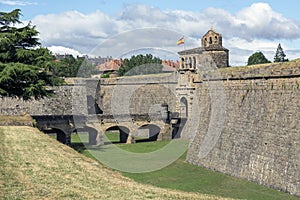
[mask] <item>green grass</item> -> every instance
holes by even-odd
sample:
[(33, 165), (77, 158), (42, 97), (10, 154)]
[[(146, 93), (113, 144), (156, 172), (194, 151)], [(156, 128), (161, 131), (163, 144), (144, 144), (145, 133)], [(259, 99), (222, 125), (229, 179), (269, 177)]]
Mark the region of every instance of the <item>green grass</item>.
[(214, 196), (195, 193), (189, 193), (139, 184), (123, 176), (118, 171), (113, 171), (94, 161), (82, 155), (65, 145), (61, 144), (55, 140), (32, 127), (18, 126), (0, 126), (0, 199), (84, 199), (166, 199), (222, 199), (224, 198)]
[(115, 142), (119, 142), (120, 140), (120, 138), (119, 133), (113, 132), (106, 132), (105, 135), (106, 137), (104, 138), (104, 142), (113, 142), (111, 143)]
[[(162, 169), (157, 171), (146, 173), (122, 173), (123, 175), (141, 183), (148, 184), (164, 188), (170, 188), (190, 192), (196, 192), (206, 194), (213, 194), (217, 196), (242, 199), (264, 200), (299, 199), (298, 198), (276, 190), (261, 186), (257, 184), (216, 172), (200, 167), (189, 164), (185, 162), (186, 153), (177, 160), (177, 161)], [(118, 147), (131, 152), (142, 153), (154, 151), (163, 147), (169, 143), (169, 141), (159, 141), (157, 142), (153, 142), (130, 144), (116, 144)], [(82, 153), (88, 157), (93, 158), (92, 154), (89, 152), (97, 151), (102, 148), (105, 149), (104, 147), (97, 147), (100, 149), (92, 149), (89, 151), (85, 149)], [(112, 135), (107, 134), (110, 139), (119, 134)]]
[(160, 170), (153, 172), (137, 174), (138, 173), (121, 173), (124, 175), (138, 182), (152, 185), (164, 188), (170, 188), (190, 192), (197, 192), (207, 194), (213, 194), (218, 196), (242, 199), (265, 200), (299, 199), (295, 197), (272, 189), (261, 186), (257, 184), (216, 172), (200, 167), (189, 164), (185, 162), (186, 153), (180, 159), (168, 166)]

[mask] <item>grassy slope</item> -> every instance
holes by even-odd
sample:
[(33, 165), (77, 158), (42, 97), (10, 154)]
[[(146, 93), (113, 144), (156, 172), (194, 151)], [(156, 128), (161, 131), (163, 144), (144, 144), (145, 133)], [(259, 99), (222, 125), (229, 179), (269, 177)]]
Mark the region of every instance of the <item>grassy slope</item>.
[(119, 173), (107, 169), (100, 164), (78, 153), (74, 150), (66, 146), (61, 144), (35, 129), (30, 127), (0, 127), (0, 199), (92, 199), (144, 199), (148, 198), (155, 199), (221, 199), (217, 197), (171, 190), (163, 189), (137, 183), (129, 179), (124, 177)]
[[(123, 173), (123, 175), (133, 179), (136, 181), (141, 183), (154, 185), (159, 187), (175, 189), (190, 192), (196, 192), (226, 197), (252, 200), (266, 200), (297, 199), (299, 198), (278, 191), (261, 186), (257, 184), (216, 172), (192, 165), (185, 162), (185, 154), (180, 159), (168, 166), (160, 170), (148, 173)], [(127, 151), (141, 153), (154, 151), (161, 148), (166, 145), (169, 141), (160, 141), (156, 142), (138, 143), (129, 145), (127, 144), (115, 144), (119, 147)], [(79, 143), (83, 140), (84, 143), (88, 141), (87, 135), (83, 134), (80, 140), (77, 134), (72, 136), (72, 142)], [(118, 141), (118, 134), (110, 133), (105, 134), (113, 141)], [(83, 150), (82, 153), (87, 156), (93, 158), (93, 157), (87, 150)], [(97, 149), (90, 149), (90, 151), (97, 151)]]

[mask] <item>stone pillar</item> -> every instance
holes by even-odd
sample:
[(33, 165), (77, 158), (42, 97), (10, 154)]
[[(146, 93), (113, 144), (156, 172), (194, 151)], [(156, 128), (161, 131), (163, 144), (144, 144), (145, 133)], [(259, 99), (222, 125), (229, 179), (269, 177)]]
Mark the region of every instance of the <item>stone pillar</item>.
[(135, 143), (135, 139), (134, 138), (130, 133), (127, 138), (126, 144), (134, 144)]
[(89, 140), (89, 145), (96, 145), (97, 143), (96, 138), (97, 140), (98, 132), (97, 130), (92, 128), (88, 128)]
[(65, 144), (69, 146), (71, 145), (71, 133), (67, 133), (65, 137)]
[(104, 136), (104, 134), (101, 128), (100, 124), (96, 123), (90, 123), (85, 126), (88, 128), (86, 128), (89, 134), (89, 145), (104, 145), (103, 134)]

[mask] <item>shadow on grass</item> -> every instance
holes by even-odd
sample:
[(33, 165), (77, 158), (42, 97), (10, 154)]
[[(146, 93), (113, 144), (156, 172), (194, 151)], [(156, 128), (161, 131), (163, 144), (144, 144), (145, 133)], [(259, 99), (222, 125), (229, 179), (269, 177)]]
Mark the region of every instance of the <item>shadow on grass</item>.
[(75, 150), (80, 153), (82, 153), (85, 149), (86, 151), (87, 147), (88, 143), (76, 142), (72, 142), (70, 146)]
[(101, 146), (89, 145), (89, 143), (75, 142), (74, 142), (69, 146), (78, 152), (80, 153), (84, 153), (87, 150), (93, 150), (102, 151), (101, 148)]
[[(134, 141), (136, 142), (134, 143), (143, 143), (150, 142), (154, 142), (157, 140), (149, 139), (139, 139)], [(118, 144), (127, 144), (125, 142), (115, 141), (108, 141), (103, 143), (105, 144), (103, 145)]]

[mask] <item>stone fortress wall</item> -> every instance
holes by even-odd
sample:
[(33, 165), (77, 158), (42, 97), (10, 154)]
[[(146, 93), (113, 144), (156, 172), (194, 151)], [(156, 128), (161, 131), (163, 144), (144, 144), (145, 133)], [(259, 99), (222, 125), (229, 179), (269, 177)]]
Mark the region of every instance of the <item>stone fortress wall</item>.
[(21, 100), (23, 99), (4, 97), (0, 98), (0, 115), (8, 115), (12, 116), (17, 115), (72, 115), (72, 90), (73, 86), (69, 85), (70, 86), (53, 87), (54, 93), (50, 97), (37, 100), (33, 99), (26, 101)]
[[(177, 83), (176, 74), (161, 74), (159, 75), (141, 76), (124, 78), (106, 79), (68, 79), (69, 84), (62, 86), (53, 88), (54, 92), (51, 96), (36, 100), (23, 101), (23, 99), (2, 97), (0, 107), (0, 115), (60, 115), (93, 114), (104, 114), (108, 115), (112, 114), (111, 105), (112, 99), (114, 96), (116, 102), (122, 107), (127, 103), (129, 104), (128, 114), (145, 114), (153, 112), (156, 112), (163, 103), (168, 105), (170, 111), (175, 112), (176, 108), (176, 93), (175, 88)], [(125, 102), (125, 98), (130, 95), (128, 102)]]
[(149, 75), (132, 77), (109, 79), (101, 79), (101, 87), (97, 95), (98, 97), (97, 102), (104, 114), (109, 114), (122, 113), (122, 110), (113, 111), (111, 108), (113, 104), (116, 107), (120, 106), (124, 107), (124, 114), (145, 114), (158, 112), (162, 104), (167, 104), (169, 111), (174, 112), (176, 111), (176, 92), (177, 78), (176, 74), (161, 74), (159, 75)]
[[(200, 119), (198, 123), (196, 136), (191, 142), (187, 157), (188, 162), (238, 177), (253, 181), (263, 185), (289, 192), (300, 196), (300, 123), (300, 78), (287, 78), (253, 79), (248, 76), (249, 80), (219, 80), (220, 84), (214, 84), (208, 88), (206, 81), (195, 83), (200, 94), (199, 103), (199, 115)], [(95, 99), (96, 103), (100, 107), (104, 114), (111, 114), (110, 104), (115, 86), (121, 84), (125, 88), (131, 87), (135, 91), (130, 98), (130, 113), (146, 114), (154, 104), (168, 103), (170, 112), (176, 111), (176, 97), (174, 93), (176, 76), (173, 75), (167, 79), (166, 75), (131, 77), (125, 83), (118, 79), (108, 79), (102, 80), (100, 85), (96, 84), (94, 79), (89, 90), (82, 89), (85, 83), (60, 87), (55, 89), (55, 93), (52, 97), (39, 100), (34, 100), (27, 102), (18, 99), (6, 98), (1, 98), (0, 115), (21, 115), (25, 114), (36, 115), (72, 115), (72, 100), (76, 99), (77, 112), (87, 113), (88, 102), (87, 97), (93, 95), (96, 89)], [(199, 158), (199, 151), (202, 141), (206, 134), (211, 117), (211, 108), (210, 93), (220, 89), (224, 90), (226, 97), (225, 121), (220, 137), (211, 152), (205, 158)], [(123, 95), (114, 94), (122, 102)], [(185, 136), (189, 137), (188, 131)]]
[[(300, 78), (274, 78), (276, 79), (238, 80), (219, 81), (219, 84), (212, 84), (208, 87), (204, 81), (199, 87), (200, 94), (199, 103), (199, 121), (197, 125), (197, 135), (192, 139), (187, 156), (187, 162), (234, 176), (242, 178), (300, 196), (300, 118)], [(202, 142), (207, 134), (212, 116), (212, 105), (210, 97), (212, 92), (217, 93), (223, 91), (226, 97), (226, 104), (220, 106), (225, 106), (225, 119), (220, 136), (213, 148), (204, 158), (200, 156)], [(218, 126), (218, 124), (211, 124), (211, 126)]]

